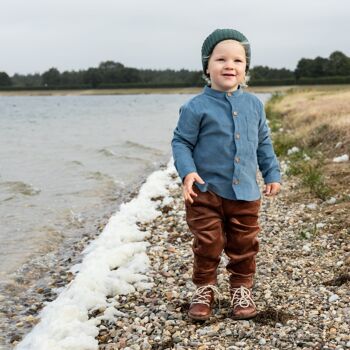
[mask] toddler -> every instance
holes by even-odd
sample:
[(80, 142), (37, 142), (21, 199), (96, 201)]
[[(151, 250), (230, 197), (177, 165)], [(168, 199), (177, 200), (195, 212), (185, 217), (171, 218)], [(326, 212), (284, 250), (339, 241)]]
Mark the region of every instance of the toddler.
[(211, 316), (215, 295), (219, 293), (217, 282), (217, 269), (223, 249), (229, 261), (226, 267), (229, 275), (232, 315), (233, 319), (247, 319), (255, 316), (257, 312), (252, 294), (253, 278), (256, 268), (255, 258), (259, 248), (257, 236), (260, 229), (258, 222), (258, 215), (260, 207), (260, 192), (257, 182), (257, 168), (261, 171), (265, 185), (264, 192), (266, 196), (276, 195), (280, 190), (281, 179), (279, 165), (271, 141), (262, 102), (255, 96), (243, 90), (251, 59), (251, 51), (249, 42), (243, 34), (234, 29), (217, 29), (206, 38), (202, 46), (202, 58), (203, 72), (208, 83), (200, 94), (192, 98), (181, 107), (179, 119), (172, 142), (173, 156), (176, 168), (183, 183), (183, 194), (186, 210), (186, 220), (193, 237), (192, 249), (194, 256), (192, 281), (197, 286), (188, 313), (189, 317), (196, 320), (205, 320)]

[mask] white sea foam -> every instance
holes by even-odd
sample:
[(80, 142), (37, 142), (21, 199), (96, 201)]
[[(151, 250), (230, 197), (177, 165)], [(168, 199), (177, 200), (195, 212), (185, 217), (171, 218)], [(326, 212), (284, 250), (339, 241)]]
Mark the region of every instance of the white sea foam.
[(349, 156), (348, 154), (344, 154), (344, 155), (337, 157), (333, 158), (333, 162), (337, 162), (337, 163), (341, 162), (345, 162), (349, 161)]
[[(150, 198), (163, 196), (163, 203), (170, 204), (172, 199), (168, 196), (168, 188), (175, 184), (171, 177), (175, 172), (171, 159), (166, 169), (157, 171), (151, 174), (141, 188), (138, 196), (127, 203), (122, 204), (118, 212), (112, 216), (100, 236), (89, 245), (83, 252), (84, 256), (81, 264), (75, 266), (71, 269), (76, 273), (75, 279), (60, 293), (56, 300), (47, 304), (40, 314), (40, 321), (26, 337), (17, 345), (16, 350), (98, 350), (98, 343), (95, 338), (98, 334), (98, 325), (102, 319), (113, 322), (121, 314), (112, 303), (107, 301), (107, 295), (127, 294), (136, 290), (152, 288), (152, 282), (146, 273), (149, 266), (149, 261), (146, 251), (148, 244), (145, 239), (149, 233), (138, 230), (137, 222), (147, 222), (162, 214), (156, 207), (160, 204), (160, 200), (155, 201)], [(104, 314), (97, 318), (88, 319), (88, 312), (97, 308), (105, 309)]]

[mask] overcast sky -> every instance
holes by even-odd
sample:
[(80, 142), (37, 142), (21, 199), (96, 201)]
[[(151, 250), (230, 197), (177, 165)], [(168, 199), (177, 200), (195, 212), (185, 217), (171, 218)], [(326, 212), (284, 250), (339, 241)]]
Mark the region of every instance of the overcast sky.
[(111, 60), (120, 62), (129, 67), (160, 69), (181, 69), (200, 70), (201, 66), (200, 50), (205, 37), (217, 28), (234, 28), (244, 33), (251, 43), (252, 51), (252, 66), (266, 65), (270, 67), (295, 69), (297, 63), (300, 58), (328, 57), (336, 49), (350, 56), (350, 0), (154, 0), (0, 0), (0, 70), (9, 74), (43, 72), (51, 67), (57, 67), (60, 71), (85, 69), (89, 67), (95, 67), (102, 61)]

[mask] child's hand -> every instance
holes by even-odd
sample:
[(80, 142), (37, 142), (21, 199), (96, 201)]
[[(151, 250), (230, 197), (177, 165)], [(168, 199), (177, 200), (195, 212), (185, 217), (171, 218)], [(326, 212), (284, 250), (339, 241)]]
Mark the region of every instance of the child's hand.
[(199, 182), (197, 183), (203, 184), (205, 183), (200, 176), (196, 172), (192, 172), (192, 173), (187, 174), (184, 180), (183, 189), (183, 195), (185, 202), (189, 202), (192, 205), (193, 201), (192, 197), (197, 197), (197, 195), (193, 190), (193, 186), (194, 182)]
[(266, 196), (272, 196), (276, 195), (280, 192), (281, 186), (281, 184), (276, 182), (272, 183), (266, 184), (263, 192)]

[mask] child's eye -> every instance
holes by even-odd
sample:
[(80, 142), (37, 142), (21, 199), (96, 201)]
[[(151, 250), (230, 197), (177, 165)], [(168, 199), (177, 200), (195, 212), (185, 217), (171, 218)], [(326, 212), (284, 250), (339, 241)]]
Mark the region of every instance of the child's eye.
[(218, 58), (217, 61), (224, 61), (224, 59), (222, 58)]

